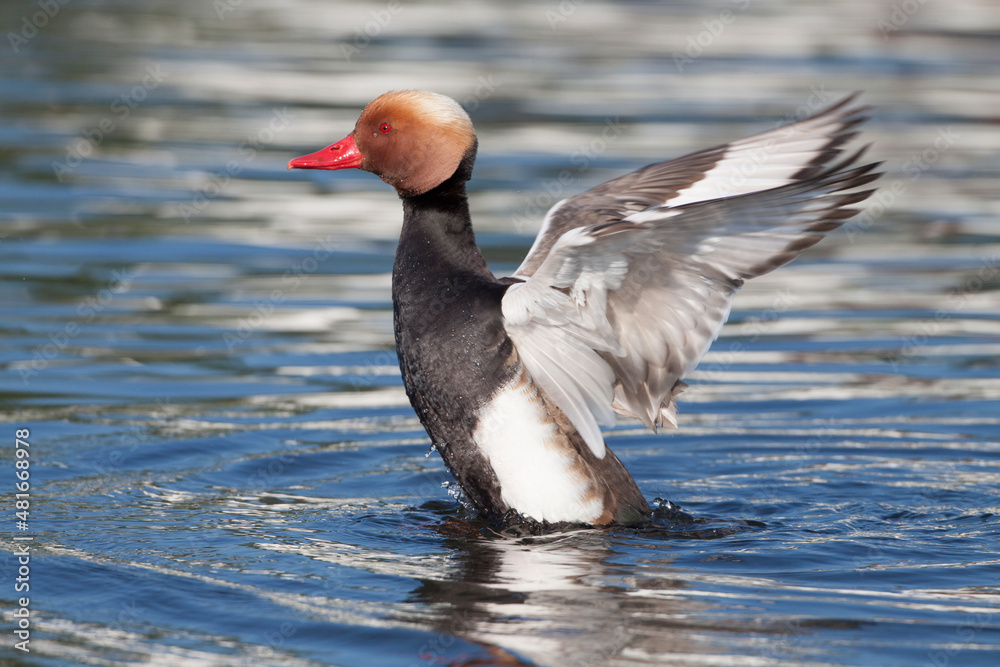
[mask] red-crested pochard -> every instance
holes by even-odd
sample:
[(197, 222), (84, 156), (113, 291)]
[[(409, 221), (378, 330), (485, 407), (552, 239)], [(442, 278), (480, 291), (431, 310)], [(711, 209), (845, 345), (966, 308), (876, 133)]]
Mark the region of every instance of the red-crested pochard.
[(744, 282), (789, 262), (858, 211), (851, 206), (869, 197), (877, 163), (855, 166), (864, 149), (843, 157), (843, 145), (856, 135), (865, 109), (851, 106), (853, 96), (813, 116), (761, 134), (641, 168), (556, 203), (547, 214), (534, 244), (512, 277), (496, 279), (475, 243), (466, 192), (478, 146), (471, 119), (457, 102), (436, 93), (408, 90), (387, 93), (367, 104), (350, 136), (322, 150), (290, 161), (289, 168), (318, 169), (357, 168), (374, 173), (397, 190), (405, 212), (392, 278), (396, 348), (407, 395), (437, 450), (473, 505), (492, 520), (518, 517), (539, 522), (592, 524), (635, 523), (649, 516), (650, 508), (628, 471), (604, 442), (599, 426), (613, 426), (616, 413), (638, 419), (650, 428), (676, 427), (675, 398), (728, 317), (735, 292)]

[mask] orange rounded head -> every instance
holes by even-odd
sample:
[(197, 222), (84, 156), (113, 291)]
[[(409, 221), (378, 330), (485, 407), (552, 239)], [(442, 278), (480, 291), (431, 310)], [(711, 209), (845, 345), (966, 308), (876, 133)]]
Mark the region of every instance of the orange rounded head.
[(416, 196), (435, 188), (453, 175), (465, 156), (476, 147), (476, 137), (470, 118), (458, 103), (446, 96), (420, 90), (403, 90), (383, 94), (368, 104), (357, 121), (354, 131), (344, 139), (317, 152), (290, 160), (287, 168), (314, 169), (335, 169), (357, 168), (374, 173), (396, 189), (400, 196)]

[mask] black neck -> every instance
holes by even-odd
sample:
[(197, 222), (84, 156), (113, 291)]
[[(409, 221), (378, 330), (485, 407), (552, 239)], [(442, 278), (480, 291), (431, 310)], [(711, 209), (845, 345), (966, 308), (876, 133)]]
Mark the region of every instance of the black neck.
[(451, 178), (424, 194), (402, 197), (404, 213), (403, 225), (396, 257), (393, 280), (395, 289), (400, 280), (425, 280), (431, 278), (441, 279), (456, 273), (470, 273), (493, 277), (476, 244), (471, 222), (465, 184), (471, 175), (476, 149), (473, 145)]

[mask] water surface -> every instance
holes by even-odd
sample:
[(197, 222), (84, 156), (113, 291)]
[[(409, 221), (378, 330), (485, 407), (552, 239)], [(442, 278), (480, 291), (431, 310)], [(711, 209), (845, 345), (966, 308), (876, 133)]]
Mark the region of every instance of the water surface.
[[(29, 530), (17, 531), (10, 495), (0, 563), (5, 628), (15, 626), (16, 537), (31, 536), (30, 654), (5, 630), (0, 656), (11, 665), (805, 665), (992, 666), (1000, 663), (1000, 321), (1000, 226), (998, 222), (1000, 13), (990, 2), (934, 3), (377, 3), (73, 0), (42, 22), (36, 2), (4, 3), (0, 85), (0, 340), (3, 490), (14, 491), (16, 428), (31, 430)], [(553, 200), (650, 162), (772, 127), (860, 89), (875, 110), (864, 134), (887, 173), (867, 213), (790, 265), (744, 287), (731, 319), (681, 398), (681, 431), (657, 436), (626, 420), (607, 436), (647, 496), (679, 504), (694, 522), (671, 515), (650, 527), (515, 537), (493, 535), (449, 493), (447, 474), (405, 399), (393, 352), (389, 274), (402, 212), (392, 191), (368, 173), (285, 172), (286, 161), (345, 136), (363, 104), (388, 88), (431, 88), (461, 100), (477, 124), (481, 153), (470, 193), (480, 242), (498, 274), (514, 270)]]

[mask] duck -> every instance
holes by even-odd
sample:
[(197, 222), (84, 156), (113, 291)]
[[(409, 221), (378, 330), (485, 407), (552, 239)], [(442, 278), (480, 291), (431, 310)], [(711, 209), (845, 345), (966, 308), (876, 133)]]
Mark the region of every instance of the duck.
[(450, 97), (421, 89), (386, 92), (366, 105), (347, 138), (289, 162), (288, 169), (358, 169), (375, 174), (397, 191), (404, 213), (392, 271), (393, 326), (399, 366), (408, 400), (469, 505), (490, 521), (520, 520), (542, 525), (629, 526), (649, 520), (651, 508), (632, 476), (604, 440), (601, 429), (614, 426), (618, 416), (636, 419), (652, 430), (678, 428), (676, 398), (727, 320), (735, 294), (746, 281), (785, 265), (861, 210), (855, 206), (871, 196), (879, 162), (859, 164), (868, 146), (846, 152), (870, 108), (855, 104), (858, 92), (811, 115), (751, 136), (641, 168), (554, 203), (521, 265), (510, 277), (495, 277), (476, 244), (467, 192), (478, 148), (477, 136), (467, 111)]

